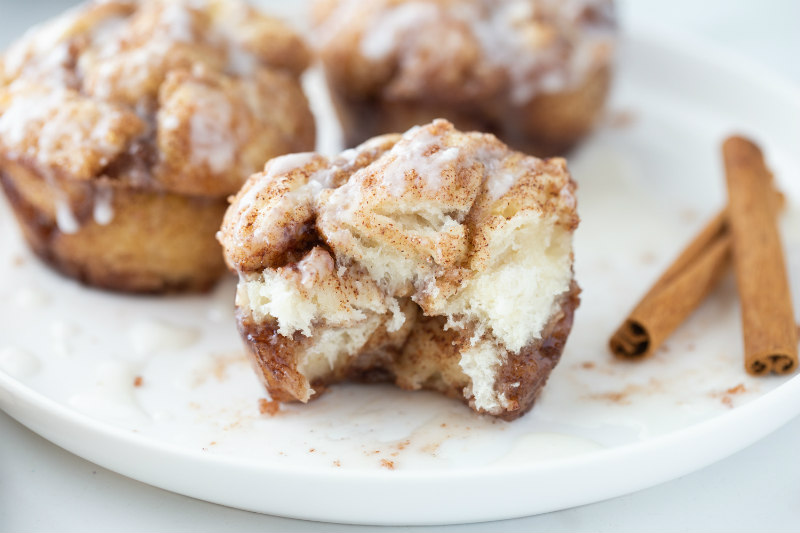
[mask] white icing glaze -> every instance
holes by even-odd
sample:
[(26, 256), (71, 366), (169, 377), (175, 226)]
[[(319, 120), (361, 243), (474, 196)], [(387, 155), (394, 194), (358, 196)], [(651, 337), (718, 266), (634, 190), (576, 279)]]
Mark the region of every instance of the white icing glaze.
[(165, 129), (170, 130), (174, 130), (180, 127), (180, 120), (177, 116), (169, 114), (165, 112), (160, 112), (158, 120), (159, 126)]
[(521, 174), (502, 170), (489, 175), (486, 182), (487, 184), (487, 190), (490, 200), (494, 201), (506, 194), (517, 181)]
[[(39, 94), (35, 95), (17, 95), (12, 104), (6, 108), (0, 116), (0, 138), (7, 147), (13, 149), (21, 147), (29, 134), (41, 125), (52, 111), (57, 109), (62, 103), (66, 93), (65, 89), (55, 88), (52, 92), (46, 95)], [(14, 81), (11, 86), (11, 91), (20, 86), (24, 89), (24, 85)], [(33, 155), (30, 148), (27, 155)]]
[(0, 349), (0, 370), (13, 377), (18, 379), (22, 379), (30, 377), (39, 372), (41, 368), (41, 362), (38, 357), (27, 351), (16, 347), (11, 346)]
[(288, 154), (271, 159), (268, 164), (268, 177), (271, 178), (289, 173), (293, 170), (303, 167), (312, 161), (317, 154), (314, 152), (304, 152), (298, 153)]
[(128, 335), (134, 352), (141, 357), (157, 352), (182, 350), (194, 344), (200, 336), (200, 332), (194, 328), (172, 324), (163, 321), (151, 320), (140, 320), (131, 325), (128, 331)]
[(97, 187), (95, 190), (93, 210), (93, 217), (96, 223), (103, 225), (107, 225), (112, 221), (114, 216), (113, 203), (113, 190), (109, 187)]
[[(524, 176), (528, 174), (535, 174), (539, 171), (536, 167), (541, 165), (542, 161), (531, 157), (527, 157), (517, 160), (511, 165), (506, 164), (505, 157), (509, 154), (504, 154), (502, 150), (493, 145), (480, 147), (476, 152), (475, 160), (483, 164), (485, 171), (485, 182), (486, 190), (489, 200), (493, 202), (506, 195), (513, 186)], [(562, 197), (571, 196), (567, 188), (562, 188), (561, 193)], [(574, 197), (571, 204), (574, 208)]]
[(167, 2), (161, 13), (160, 22), (165, 31), (166, 38), (174, 42), (194, 42), (194, 34), (193, 21), (188, 7), (182, 3), (177, 1)]
[(398, 40), (408, 33), (414, 30), (421, 24), (436, 18), (439, 13), (438, 7), (432, 3), (420, 2), (408, 2), (399, 5), (380, 16), (364, 35), (360, 42), (360, 52), (366, 58), (375, 60), (383, 58), (391, 54), (397, 45)]
[(503, 154), (493, 147), (491, 148), (483, 148), (478, 151), (477, 159), (484, 164), (485, 170), (485, 183), (489, 199), (492, 203), (505, 195), (517, 182), (521, 177), (528, 173), (535, 173), (531, 163), (539, 161), (529, 158), (524, 158), (516, 162), (510, 168), (503, 164)]
[(122, 16), (115, 16), (107, 19), (94, 26), (91, 31), (92, 44), (97, 46), (97, 56), (101, 58), (106, 58), (111, 57), (119, 53), (122, 43), (120, 38), (123, 33), (127, 18)]
[[(168, 40), (154, 38), (142, 47), (124, 51), (124, 68), (121, 69), (119, 62), (120, 58), (113, 53), (92, 67), (96, 72), (92, 89), (92, 93), (101, 99), (109, 99), (116, 90), (121, 90), (127, 93), (135, 94), (145, 87), (148, 79), (151, 75), (152, 66), (168, 53), (173, 44)], [(115, 48), (110, 46), (109, 50)], [(122, 46), (119, 43), (116, 47)]]
[(351, 0), (343, 0), (336, 3), (333, 11), (329, 16), (321, 27), (317, 28), (314, 36), (319, 46), (324, 47), (333, 39), (337, 36), (338, 32), (341, 31), (348, 22), (362, 15), (366, 3), (361, 1)]
[(401, 196), (407, 189), (411, 177), (415, 172), (417, 177), (427, 189), (435, 192), (441, 189), (443, 172), (454, 165), (459, 156), (460, 150), (456, 147), (445, 148), (441, 137), (431, 134), (428, 128), (420, 128), (416, 126), (407, 131), (403, 136), (402, 140), (393, 147), (385, 157), (394, 159), (384, 169), (381, 175), (381, 182), (384, 188), (394, 196)]
[(265, 166), (266, 176), (259, 178), (258, 182), (252, 185), (238, 200), (238, 204), (243, 207), (237, 229), (237, 234), (241, 232), (242, 225), (246, 223), (247, 218), (253, 209), (259, 209), (259, 199), (264, 187), (274, 179), (295, 169), (303, 167), (313, 159), (314, 152), (289, 154), (271, 159)]
[(234, 164), (237, 153), (238, 140), (231, 123), (233, 114), (232, 105), (222, 93), (206, 92), (196, 105), (202, 112), (193, 114), (190, 120), (190, 137), (192, 149), (192, 157), (200, 164), (207, 164), (212, 172), (219, 173), (223, 172)]
[(37, 288), (33, 287), (21, 287), (15, 292), (14, 299), (17, 305), (25, 309), (33, 309), (42, 307), (50, 301), (50, 298), (48, 294)]
[(52, 51), (41, 57), (37, 66), (40, 71), (48, 73), (44, 81), (46, 84), (54, 86), (69, 86), (75, 82), (74, 74), (69, 72), (66, 66), (69, 60), (69, 47), (65, 42), (54, 47)]
[(56, 191), (55, 205), (56, 213), (56, 221), (59, 231), (65, 234), (75, 234), (80, 228), (80, 224), (74, 214), (68, 202), (60, 191)]
[(50, 333), (53, 352), (60, 357), (68, 357), (72, 355), (74, 340), (75, 336), (80, 332), (79, 328), (75, 325), (69, 322), (62, 320), (57, 320), (50, 324)]

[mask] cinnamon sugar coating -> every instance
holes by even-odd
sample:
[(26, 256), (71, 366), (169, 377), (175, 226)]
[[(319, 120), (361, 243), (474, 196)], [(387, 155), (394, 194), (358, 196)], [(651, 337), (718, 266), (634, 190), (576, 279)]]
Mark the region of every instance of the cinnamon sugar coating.
[[(158, 292), (157, 276), (163, 275), (164, 287), (208, 287), (225, 269), (214, 243), (213, 226), (217, 225), (228, 195), (237, 192), (248, 175), (259, 169), (265, 160), (281, 154), (310, 149), (314, 144), (314, 122), (298, 78), (310, 61), (309, 49), (288, 26), (237, 0), (114, 0), (83, 3), (47, 23), (32, 28), (0, 58), (0, 169), (8, 196), (21, 194), (12, 206), (27, 205), (37, 208), (15, 211), (21, 224), (47, 225), (47, 241), (29, 243), (57, 269), (92, 284), (123, 290)], [(136, 221), (113, 215), (128, 210), (122, 200), (139, 198), (143, 217), (160, 212), (165, 237), (186, 240), (193, 251), (184, 257), (153, 249), (132, 225)], [(109, 265), (102, 276), (77, 275), (73, 272), (98, 270), (83, 262), (92, 260), (88, 251), (101, 233), (103, 242), (127, 242), (136, 261)], [(198, 217), (204, 221), (192, 226), (190, 209), (164, 210), (152, 204), (164, 199), (164, 208), (173, 201), (170, 195), (185, 196), (198, 207)], [(132, 264), (141, 264), (143, 285), (125, 282)], [(189, 276), (176, 285), (169, 268)], [(48, 249), (48, 242), (69, 241), (71, 246)], [(159, 236), (153, 237), (162, 247), (171, 245)], [(198, 259), (201, 249), (210, 256)], [(119, 274), (119, 288), (112, 280)], [(183, 249), (186, 242), (172, 248)]]
[[(578, 223), (573, 182), (562, 159), (543, 160), (512, 151), (492, 135), (460, 132), (444, 119), (400, 134), (383, 135), (330, 159), (315, 153), (294, 154), (270, 160), (263, 172), (253, 175), (234, 199), (225, 216), (219, 236), (229, 267), (241, 275), (236, 299), (240, 327), (273, 399), (308, 401), (327, 386), (343, 379), (390, 380), (405, 388), (431, 388), (463, 399), (477, 411), (513, 419), (528, 410), (559, 356), (570, 327), (579, 289), (573, 282), (571, 236)], [(547, 363), (539, 357), (548, 349)]]

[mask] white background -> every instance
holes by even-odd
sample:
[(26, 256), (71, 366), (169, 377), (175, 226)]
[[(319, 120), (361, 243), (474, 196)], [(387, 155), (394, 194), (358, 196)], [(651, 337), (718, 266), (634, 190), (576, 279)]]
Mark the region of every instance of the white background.
[[(265, 516), (231, 509), (172, 494), (123, 477), (78, 458), (45, 441), (0, 412), (0, 531), (139, 531), (144, 530), (177, 531), (199, 530), (208, 531), (350, 531), (359, 527), (321, 524)], [(639, 493), (575, 509), (504, 522), (436, 528), (384, 528), (388, 529), (428, 531), (526, 531), (531, 530), (568, 531), (750, 531), (787, 531), (800, 529), (800, 419), (796, 419), (782, 429), (744, 451), (696, 473)], [(703, 38), (770, 67), (800, 85), (800, 2), (793, 0), (703, 0), (630, 0), (619, 3), (623, 24), (628, 27), (659, 26)], [(58, 12), (70, 2), (0, 0), (0, 48), (4, 46), (31, 24)]]

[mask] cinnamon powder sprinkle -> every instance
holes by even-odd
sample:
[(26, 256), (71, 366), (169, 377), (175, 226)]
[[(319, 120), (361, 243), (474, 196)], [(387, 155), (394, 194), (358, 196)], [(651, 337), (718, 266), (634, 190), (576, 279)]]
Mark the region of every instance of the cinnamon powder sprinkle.
[(731, 394), (736, 394), (746, 392), (745, 384), (741, 383), (734, 387), (727, 389), (726, 393)]
[(650, 265), (656, 263), (658, 258), (654, 252), (650, 251), (646, 251), (640, 256), (640, 260), (643, 265)]
[(280, 410), (280, 403), (275, 401), (270, 401), (264, 398), (259, 398), (258, 405), (260, 414), (265, 415), (273, 416), (277, 414)]
[(626, 110), (614, 110), (608, 113), (604, 120), (609, 128), (620, 129), (630, 127), (636, 120), (636, 113), (630, 110)]
[(686, 208), (680, 212), (679, 216), (683, 222), (688, 223), (693, 223), (697, 221), (699, 217), (698, 212), (693, 209)]
[(729, 388), (724, 391), (710, 393), (710, 397), (720, 398), (721, 403), (728, 408), (732, 409), (734, 405), (732, 396), (748, 392), (744, 384), (740, 383), (735, 386)]
[(136, 387), (141, 387), (143, 383), (143, 378), (140, 376), (135, 376), (134, 380), (133, 381), (133, 386)]
[(380, 463), (382, 467), (386, 468), (390, 470), (394, 470), (395, 466), (394, 462), (386, 459), (381, 459)]
[(606, 393), (603, 393), (592, 395), (592, 398), (600, 399), (608, 401), (614, 403), (626, 405), (631, 403), (626, 392), (610, 392)]

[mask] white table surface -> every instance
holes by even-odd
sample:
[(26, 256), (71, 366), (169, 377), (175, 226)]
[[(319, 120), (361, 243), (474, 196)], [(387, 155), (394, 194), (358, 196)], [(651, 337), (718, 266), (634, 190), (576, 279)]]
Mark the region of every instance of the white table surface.
[[(215, 531), (346, 531), (364, 528), (299, 521), (249, 513), (191, 499), (139, 483), (87, 462), (40, 438), (4, 414), (0, 412), (0, 531), (187, 531), (192, 530)], [(553, 513), (497, 523), (428, 528), (381, 528), (389, 530), (501, 531), (505, 532), (537, 530), (562, 531), (795, 531), (800, 529), (800, 417), (751, 447), (702, 470), (660, 486), (604, 502)], [(725, 47), (764, 64), (800, 85), (800, 30), (800, 2), (793, 0), (738, 1), (734, 0), (624, 0), (619, 2), (624, 25), (633, 26), (647, 24), (674, 27)], [(0, 0), (0, 48), (4, 46), (32, 23), (56, 13), (71, 2), (52, 0)]]

